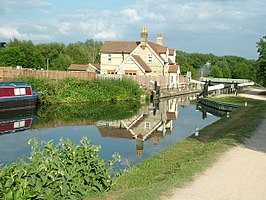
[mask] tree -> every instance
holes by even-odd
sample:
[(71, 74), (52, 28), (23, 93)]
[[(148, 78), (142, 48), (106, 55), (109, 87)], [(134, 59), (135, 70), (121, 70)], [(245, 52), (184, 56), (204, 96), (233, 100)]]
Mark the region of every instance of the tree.
[(58, 58), (60, 54), (64, 54), (65, 50), (65, 45), (61, 43), (50, 43), (46, 44), (40, 44), (36, 45), (36, 49), (37, 49), (41, 52), (42, 56), (42, 59), (45, 64), (43, 67), (45, 70), (49, 64), (49, 69), (56, 69), (56, 66), (52, 65), (56, 62), (53, 60)]
[(41, 51), (36, 50), (35, 46), (34, 45), (30, 40), (28, 41), (20, 41), (15, 38), (9, 42), (6, 46), (6, 47), (1, 49), (0, 56), (0, 60), (1, 58), (0, 64), (3, 66), (18, 66), (18, 65), (23, 67), (28, 68), (40, 69), (44, 64), (42, 60), (42, 56), (40, 52)]
[(210, 74), (212, 77), (219, 78), (223, 77), (223, 74), (221, 70), (218, 66), (214, 65), (216, 66), (212, 66), (211, 69)]
[(84, 48), (83, 44), (80, 42), (76, 42), (78, 43), (72, 43), (68, 45), (67, 44), (66, 50), (66, 54), (72, 59), (74, 63), (79, 64), (87, 64), (89, 63), (89, 59), (85, 49)]
[(59, 54), (59, 56), (51, 61), (51, 69), (54, 70), (61, 70), (66, 71), (71, 63), (73, 63), (73, 61), (68, 55), (64, 54), (60, 53), (62, 54)]
[(260, 39), (260, 40), (257, 44), (258, 51), (259, 55), (259, 57), (256, 62), (257, 64), (257, 76), (259, 83), (263, 85), (264, 86), (266, 86), (266, 36), (265, 36)]
[(89, 63), (100, 63), (100, 54), (99, 54), (101, 46), (102, 46), (102, 42), (95, 41), (92, 39), (87, 39), (83, 44), (83, 46), (86, 51), (88, 55), (88, 59)]

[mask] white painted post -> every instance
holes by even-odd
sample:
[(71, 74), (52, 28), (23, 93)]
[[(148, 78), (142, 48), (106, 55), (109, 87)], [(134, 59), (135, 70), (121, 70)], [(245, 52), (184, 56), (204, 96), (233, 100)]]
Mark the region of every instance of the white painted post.
[(199, 128), (196, 128), (195, 135), (197, 138), (199, 135)]

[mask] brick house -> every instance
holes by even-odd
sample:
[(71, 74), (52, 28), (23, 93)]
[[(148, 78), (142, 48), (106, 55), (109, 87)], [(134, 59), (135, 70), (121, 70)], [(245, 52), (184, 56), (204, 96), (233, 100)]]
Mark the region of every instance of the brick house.
[(144, 26), (141, 31), (140, 35), (141, 37), (141, 41), (106, 41), (103, 45), (100, 50), (101, 63), (100, 64), (100, 74), (121, 74), (130, 75), (161, 76), (165, 76), (169, 77), (168, 84), (169, 88), (177, 88), (178, 82), (179, 84), (180, 69), (179, 65), (175, 63), (176, 54), (176, 50), (163, 45), (163, 38), (162, 33), (158, 35), (156, 43), (148, 41), (148, 35), (147, 28)]

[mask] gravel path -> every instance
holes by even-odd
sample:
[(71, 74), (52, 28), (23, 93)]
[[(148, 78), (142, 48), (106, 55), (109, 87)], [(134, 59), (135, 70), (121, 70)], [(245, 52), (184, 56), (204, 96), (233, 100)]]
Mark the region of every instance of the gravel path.
[[(169, 200), (266, 200), (266, 115), (265, 118), (259, 127), (256, 129), (254, 134), (244, 145), (235, 147), (226, 152), (214, 165), (203, 173), (196, 177), (195, 181), (183, 188), (176, 188), (170, 196), (163, 198)], [(239, 96), (266, 100), (266, 98), (261, 96), (255, 95), (259, 92), (266, 89), (254, 88), (245, 94), (239, 94)]]

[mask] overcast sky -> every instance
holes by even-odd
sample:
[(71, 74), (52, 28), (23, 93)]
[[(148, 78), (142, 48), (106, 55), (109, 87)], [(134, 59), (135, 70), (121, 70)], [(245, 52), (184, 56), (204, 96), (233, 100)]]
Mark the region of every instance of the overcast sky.
[(244, 57), (250, 59), (257, 59), (258, 56), (257, 51), (256, 44), (262, 36), (266, 35), (266, 0), (111, 0), (11, 0), (0, 0), (0, 41), (8, 41), (14, 37), (21, 40), (31, 40), (36, 43), (62, 42), (66, 44), (91, 39), (104, 41), (109, 40), (117, 40), (136, 41), (140, 40), (140, 30), (143, 25), (147, 25), (149, 36), (149, 41), (156, 41), (157, 34), (163, 34), (164, 38), (164, 45), (187, 52), (212, 53), (216, 55), (234, 55)]

